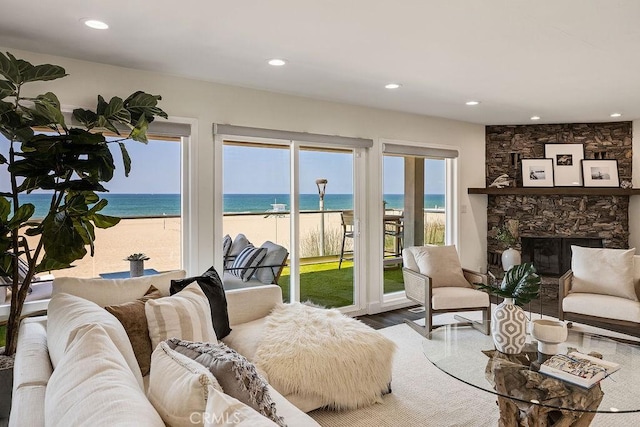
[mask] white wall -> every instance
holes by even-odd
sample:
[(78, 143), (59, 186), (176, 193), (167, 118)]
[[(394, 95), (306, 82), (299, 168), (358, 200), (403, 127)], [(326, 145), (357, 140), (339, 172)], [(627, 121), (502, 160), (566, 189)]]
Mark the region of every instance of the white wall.
[[(50, 63), (63, 66), (69, 75), (65, 79), (43, 83), (35, 89), (39, 92), (51, 91), (57, 94), (62, 104), (94, 108), (97, 93), (105, 97), (126, 96), (136, 89), (163, 96), (160, 106), (171, 116), (197, 119), (196, 161), (194, 165), (197, 175), (193, 184), (197, 192), (193, 205), (197, 211), (197, 222), (190, 238), (195, 244), (197, 260), (189, 265), (198, 270), (203, 270), (212, 265), (214, 244), (221, 243), (221, 236), (213, 236), (214, 212), (214, 144), (212, 134), (212, 123), (220, 123), (344, 136), (371, 138), (379, 145), (379, 138), (449, 145), (460, 147), (459, 168), (460, 172), (459, 193), (463, 212), (460, 217), (460, 252), (463, 265), (470, 268), (486, 267), (486, 196), (468, 196), (465, 188), (484, 186), (485, 165), (484, 138), (484, 126), (456, 121), (355, 106), (186, 79), (155, 73), (1, 48), (35, 64)], [(381, 173), (377, 156), (369, 156), (369, 173), (375, 176)], [(369, 209), (376, 208), (378, 198), (373, 192)], [(378, 146), (371, 153), (378, 153)], [(374, 184), (371, 189), (379, 190)]]

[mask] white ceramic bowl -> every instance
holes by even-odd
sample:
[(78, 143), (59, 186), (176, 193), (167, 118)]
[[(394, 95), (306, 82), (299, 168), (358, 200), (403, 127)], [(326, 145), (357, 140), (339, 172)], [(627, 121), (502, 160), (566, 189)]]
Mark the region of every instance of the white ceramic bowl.
[(558, 344), (566, 341), (568, 334), (566, 323), (556, 320), (538, 319), (531, 322), (530, 330), (532, 337), (538, 341), (538, 351), (543, 354), (550, 355), (556, 354), (558, 349)]

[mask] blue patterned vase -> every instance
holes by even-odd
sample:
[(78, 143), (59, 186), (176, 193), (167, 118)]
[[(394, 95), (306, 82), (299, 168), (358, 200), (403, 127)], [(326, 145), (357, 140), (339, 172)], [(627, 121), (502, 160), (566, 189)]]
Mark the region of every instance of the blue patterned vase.
[(503, 302), (496, 307), (492, 314), (491, 325), (491, 332), (494, 343), (497, 350), (503, 353), (510, 354), (517, 354), (521, 352), (524, 347), (526, 339), (526, 324), (527, 320), (524, 310), (520, 307), (514, 304), (513, 298), (505, 298)]

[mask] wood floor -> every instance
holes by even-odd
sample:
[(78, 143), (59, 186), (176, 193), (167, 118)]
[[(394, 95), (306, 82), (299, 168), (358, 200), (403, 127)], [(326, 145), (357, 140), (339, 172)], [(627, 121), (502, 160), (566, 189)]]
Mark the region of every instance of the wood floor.
[[(416, 320), (420, 319), (424, 317), (424, 312), (416, 313), (411, 312), (409, 307), (371, 315), (367, 315), (356, 317), (362, 322), (375, 329), (381, 329), (403, 323), (405, 319)], [(539, 299), (532, 301), (531, 304), (524, 307), (527, 312), (531, 311), (531, 318), (534, 319), (541, 313), (548, 316), (557, 317), (558, 311), (558, 303), (556, 298), (542, 297), (542, 304)], [(595, 322), (588, 323), (593, 326), (622, 333), (637, 337), (640, 337), (640, 329), (614, 325), (593, 321)], [(496, 297), (491, 297), (492, 303), (497, 303)]]

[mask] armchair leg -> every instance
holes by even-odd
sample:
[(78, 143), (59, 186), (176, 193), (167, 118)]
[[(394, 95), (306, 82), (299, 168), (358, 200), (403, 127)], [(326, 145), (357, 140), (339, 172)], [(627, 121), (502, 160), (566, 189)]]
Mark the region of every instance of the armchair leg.
[(431, 339), (431, 335), (430, 330), (429, 330), (424, 326), (419, 325), (408, 319), (404, 319), (404, 322), (417, 332), (424, 337), (428, 339)]

